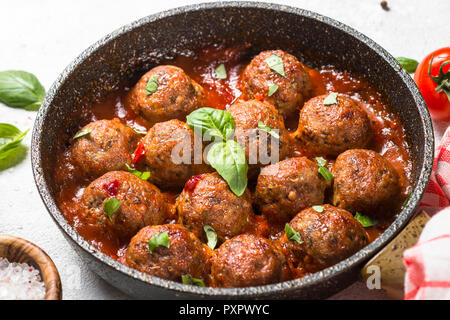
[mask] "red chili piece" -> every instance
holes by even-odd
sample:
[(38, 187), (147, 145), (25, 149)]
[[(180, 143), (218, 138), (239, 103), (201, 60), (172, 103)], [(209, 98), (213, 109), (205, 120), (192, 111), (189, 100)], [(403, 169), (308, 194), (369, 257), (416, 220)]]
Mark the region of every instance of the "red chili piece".
[(133, 164), (137, 164), (145, 155), (145, 150), (144, 146), (142, 142), (140, 142), (137, 147), (137, 148), (134, 153), (132, 159)]
[(203, 179), (204, 174), (199, 174), (201, 175), (192, 176), (185, 184), (184, 190), (190, 193), (192, 193), (194, 190), (199, 181)]
[(112, 180), (111, 182), (107, 183), (102, 186), (103, 189), (106, 190), (110, 197), (111, 196), (116, 196), (118, 192), (119, 185), (119, 181), (117, 180)]

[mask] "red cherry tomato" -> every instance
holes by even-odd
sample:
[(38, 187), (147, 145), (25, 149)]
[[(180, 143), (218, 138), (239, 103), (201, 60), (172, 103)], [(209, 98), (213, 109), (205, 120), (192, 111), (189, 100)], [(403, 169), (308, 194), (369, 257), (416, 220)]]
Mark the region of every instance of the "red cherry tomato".
[(450, 121), (450, 47), (446, 47), (437, 50), (429, 54), (418, 66), (414, 75), (414, 79), (420, 90), (424, 98), (433, 119), (439, 120)]

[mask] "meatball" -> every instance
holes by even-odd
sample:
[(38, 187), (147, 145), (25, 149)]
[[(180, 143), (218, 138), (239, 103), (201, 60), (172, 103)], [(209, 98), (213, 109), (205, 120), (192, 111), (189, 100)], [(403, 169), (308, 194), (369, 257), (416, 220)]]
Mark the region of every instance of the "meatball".
[[(249, 166), (249, 178), (256, 177), (261, 166), (271, 163), (275, 163), (285, 158), (289, 151), (289, 135), (285, 127), (283, 119), (276, 109), (272, 104), (255, 100), (234, 103), (228, 110), (233, 117), (236, 125), (235, 134), (235, 140), (243, 146)], [(259, 127), (259, 124), (267, 126), (273, 130), (277, 130), (279, 139), (274, 137)], [(273, 146), (272, 142), (277, 142)]]
[[(114, 236), (124, 239), (129, 239), (134, 235), (142, 228), (148, 225), (160, 224), (164, 222), (166, 215), (166, 205), (164, 197), (158, 188), (150, 183), (141, 179), (130, 173), (122, 171), (114, 171), (107, 173), (94, 181), (85, 189), (81, 198), (81, 203), (82, 209), (79, 213), (79, 217), (82, 222), (96, 231), (107, 235)], [(121, 202), (120, 206), (116, 211), (109, 214), (105, 211), (105, 202), (112, 198), (116, 198)]]
[(300, 113), (299, 124), (296, 135), (304, 144), (307, 149), (314, 154), (336, 156), (348, 149), (359, 148), (363, 148), (367, 146), (371, 140), (372, 134), (370, 123), (367, 113), (361, 108), (358, 102), (339, 93), (337, 100), (337, 104), (324, 105), (324, 101), (329, 95), (324, 95), (315, 97), (306, 102)]
[(308, 208), (300, 212), (289, 223), (293, 230), (299, 233), (302, 242), (300, 243), (294, 240), (288, 240), (285, 233), (282, 239), (283, 245), (292, 255), (288, 259), (293, 258), (294, 264), (305, 273), (310, 272), (315, 272), (333, 265), (351, 256), (369, 243), (368, 235), (363, 226), (353, 217), (351, 213), (343, 209), (337, 208), (329, 204), (321, 205), (323, 211), (319, 212), (312, 208)]
[[(186, 115), (198, 108), (206, 106), (206, 97), (203, 88), (193, 80), (181, 69), (177, 67), (168, 65), (162, 65), (152, 69), (143, 76), (132, 89), (127, 98), (127, 103), (136, 113), (144, 118), (151, 124), (153, 124), (173, 119), (185, 120)], [(158, 83), (152, 89), (156, 89), (153, 93), (146, 88), (149, 81)]]
[(126, 164), (132, 161), (131, 156), (135, 148), (139, 138), (132, 129), (124, 125), (117, 119), (111, 120), (101, 120), (90, 123), (81, 129), (89, 133), (76, 139), (70, 149), (71, 158), (74, 165), (80, 172), (81, 175), (91, 178), (96, 178), (109, 171), (118, 170), (126, 170)]
[(349, 150), (339, 155), (335, 163), (333, 170), (334, 177), (333, 194), (333, 204), (337, 206), (353, 212), (359, 212), (374, 218), (385, 218), (392, 216), (400, 203), (401, 192), (397, 173), (389, 161), (376, 152), (371, 150), (355, 149), (357, 150)]
[(225, 242), (217, 249), (213, 253), (211, 261), (211, 275), (213, 287), (242, 287), (263, 285), (285, 281), (291, 279), (291, 274), (285, 257), (279, 248), (274, 245), (273, 241), (259, 236), (247, 234), (241, 234)]
[[(148, 226), (140, 230), (131, 240), (127, 249), (125, 260), (127, 265), (142, 272), (165, 279), (181, 282), (181, 276), (188, 274), (195, 278), (200, 279), (207, 283), (209, 279), (210, 266), (209, 259), (212, 251), (205, 245), (201, 243), (195, 235), (190, 232), (183, 226), (175, 224), (164, 224), (166, 225)], [(149, 240), (154, 236), (163, 232), (167, 232), (170, 242), (169, 247), (162, 246), (158, 246), (150, 252), (149, 247)]]
[(326, 184), (325, 180), (319, 176), (317, 164), (305, 157), (296, 157), (287, 159), (276, 164), (270, 165), (262, 169), (258, 178), (254, 196), (256, 205), (269, 222), (277, 224), (285, 223), (301, 210), (311, 206), (323, 203)]
[(252, 209), (251, 194), (247, 189), (240, 197), (234, 194), (229, 188), (226, 182), (216, 173), (211, 173), (194, 177), (187, 182), (183, 191), (180, 195), (177, 201), (176, 208), (179, 218), (179, 223), (185, 226), (199, 238), (205, 240), (204, 226), (209, 225), (215, 230), (220, 241), (224, 241), (229, 238), (247, 231), (251, 226), (254, 214)]
[[(303, 105), (305, 98), (310, 94), (311, 86), (311, 82), (309, 76), (302, 63), (298, 61), (295, 57), (281, 50), (274, 50), (272, 51), (264, 51), (257, 55), (244, 70), (241, 77), (241, 88), (245, 96), (249, 99), (263, 99), (276, 106), (282, 115), (288, 115), (294, 113)], [(276, 55), (282, 59), (285, 75), (283, 76), (271, 69), (266, 61), (271, 55)], [(269, 88), (274, 84), (278, 85), (278, 89), (270, 96), (268, 95)]]
[(194, 135), (194, 133), (186, 123), (178, 120), (171, 120), (164, 122), (155, 124), (148, 132), (142, 141), (145, 151), (145, 165), (151, 173), (150, 180), (158, 186), (171, 188), (176, 187), (182, 187), (189, 178), (194, 175), (213, 170), (203, 161), (202, 154), (202, 144), (201, 137)]

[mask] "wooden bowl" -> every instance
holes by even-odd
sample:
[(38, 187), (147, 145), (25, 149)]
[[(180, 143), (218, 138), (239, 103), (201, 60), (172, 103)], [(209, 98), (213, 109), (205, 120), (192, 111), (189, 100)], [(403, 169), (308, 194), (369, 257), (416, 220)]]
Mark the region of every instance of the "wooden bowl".
[(41, 278), (44, 282), (46, 290), (45, 300), (60, 300), (62, 297), (62, 291), (60, 277), (57, 268), (49, 256), (40, 248), (34, 244), (26, 240), (16, 237), (4, 234), (0, 234), (0, 257), (6, 258), (11, 262), (26, 263), (36, 268), (40, 272)]

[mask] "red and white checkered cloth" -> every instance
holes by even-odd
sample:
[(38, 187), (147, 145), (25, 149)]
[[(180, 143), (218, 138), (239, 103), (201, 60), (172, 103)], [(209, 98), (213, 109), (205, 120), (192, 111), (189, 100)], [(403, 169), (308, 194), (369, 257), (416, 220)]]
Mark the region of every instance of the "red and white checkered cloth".
[(438, 147), (433, 165), (433, 171), (431, 179), (421, 204), (421, 208), (433, 216), (424, 229), (417, 244), (404, 252), (403, 260), (406, 266), (405, 287), (405, 299), (450, 299), (450, 126), (444, 134)]

